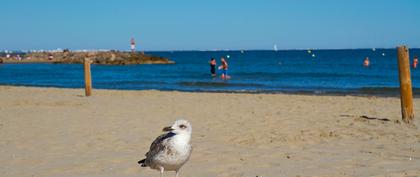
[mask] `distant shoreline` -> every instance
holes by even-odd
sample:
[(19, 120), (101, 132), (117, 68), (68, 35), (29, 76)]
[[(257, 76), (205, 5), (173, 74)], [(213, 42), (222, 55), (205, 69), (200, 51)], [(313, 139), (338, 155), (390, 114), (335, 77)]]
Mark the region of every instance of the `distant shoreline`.
[[(145, 53), (164, 52), (242, 52), (240, 51), (250, 52), (273, 51), (273, 49), (242, 49), (244, 50), (238, 49), (213, 49), (215, 50), (210, 49), (208, 50), (154, 50), (144, 51)], [(342, 48), (332, 49), (324, 48), (320, 49), (314, 48), (303, 48), (301, 49), (278, 49), (277, 52), (286, 51), (305, 51), (310, 50), (321, 51), (334, 50), (332, 51), (339, 50), (372, 50), (373, 48)], [(396, 50), (396, 46), (395, 48), (375, 48), (377, 50)], [(411, 50), (420, 50), (420, 47), (415, 47), (417, 48), (408, 48)]]
[[(167, 52), (225, 52), (223, 51), (230, 52), (237, 52), (246, 51), (250, 52), (255, 51), (273, 51), (273, 49), (207, 49), (203, 50), (197, 49), (178, 49), (176, 50), (144, 50), (144, 53), (148, 53)], [(278, 52), (285, 51), (300, 51), (315, 50), (319, 51), (328, 50), (372, 50), (373, 48), (306, 48), (286, 49), (281, 49), (281, 48), (277, 50)], [(375, 48), (377, 50), (396, 50), (396, 47), (381, 47), (379, 48)], [(6, 50), (16, 53), (28, 53), (31, 51), (27, 50)], [(108, 52), (113, 50), (86, 50), (86, 52)], [(411, 50), (420, 50), (420, 47), (415, 47), (413, 48), (408, 48)], [(123, 50), (119, 50), (117, 51), (124, 52), (131, 52), (129, 51)], [(5, 50), (0, 50), (0, 53), (4, 53)], [(45, 50), (45, 52), (49, 52), (49, 50)]]
[[(0, 63), (1, 64), (82, 64), (80, 63), (58, 63), (55, 61), (49, 61), (41, 60), (43, 61), (27, 60), (16, 61), (12, 60), (5, 60), (7, 61), (3, 61), (3, 63)], [(145, 65), (149, 64), (158, 65), (175, 64), (175, 62), (156, 62), (152, 62), (148, 63), (140, 63)], [(113, 64), (103, 64), (106, 65), (115, 65)], [(91, 63), (94, 64), (99, 64), (97, 63)]]

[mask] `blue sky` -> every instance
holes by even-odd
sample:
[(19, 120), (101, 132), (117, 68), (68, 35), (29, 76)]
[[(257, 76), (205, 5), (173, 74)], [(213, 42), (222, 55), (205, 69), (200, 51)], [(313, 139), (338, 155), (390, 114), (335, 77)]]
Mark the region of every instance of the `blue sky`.
[(420, 1), (414, 0), (257, 0), (126, 0), (2, 0), (0, 7), (0, 50), (21, 49), (52, 49), (59, 48), (82, 49), (110, 49), (129, 50), (129, 39), (133, 36), (137, 40), (140, 50), (196, 50), (229, 49), (272, 49), (275, 43), (279, 49), (290, 49), (321, 48), (325, 49), (350, 48), (394, 47), (400, 44), (405, 44), (411, 47), (420, 47)]

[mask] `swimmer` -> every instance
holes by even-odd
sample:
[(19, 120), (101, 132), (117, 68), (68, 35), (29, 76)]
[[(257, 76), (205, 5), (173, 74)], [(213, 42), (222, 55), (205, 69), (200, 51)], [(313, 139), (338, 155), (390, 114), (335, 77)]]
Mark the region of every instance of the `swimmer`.
[(416, 69), (419, 61), (418, 62), (418, 58), (416, 55), (413, 60), (413, 64), (412, 65), (414, 69)]
[(221, 78), (224, 79), (229, 79), (230, 77), (228, 75), (228, 64), (226, 60), (222, 57), (221, 60), (221, 65), (222, 63), (221, 67), (220, 65), (218, 69), (222, 69), (222, 73)]
[(210, 62), (209, 60), (210, 68), (211, 76), (214, 77), (216, 76), (216, 60), (213, 58), (211, 58)]
[(363, 63), (364, 68), (365, 67), (369, 67), (370, 63), (369, 59), (370, 58), (366, 57)]

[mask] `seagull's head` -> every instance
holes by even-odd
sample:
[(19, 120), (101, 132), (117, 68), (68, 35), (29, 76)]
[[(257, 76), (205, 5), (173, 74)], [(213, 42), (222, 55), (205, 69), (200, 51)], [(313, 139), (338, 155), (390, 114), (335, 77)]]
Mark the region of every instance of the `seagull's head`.
[(192, 129), (191, 125), (188, 121), (184, 120), (178, 120), (171, 126), (163, 128), (163, 131), (167, 132), (171, 132), (176, 134), (191, 135), (192, 131)]

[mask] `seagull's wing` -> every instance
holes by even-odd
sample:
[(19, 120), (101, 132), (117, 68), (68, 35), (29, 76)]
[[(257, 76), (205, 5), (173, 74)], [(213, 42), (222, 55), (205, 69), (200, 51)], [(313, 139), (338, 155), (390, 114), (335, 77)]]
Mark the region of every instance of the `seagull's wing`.
[(151, 145), (149, 150), (150, 151), (145, 154), (146, 158), (149, 158), (154, 156), (164, 149), (165, 148), (164, 141), (173, 136), (177, 134), (170, 132), (169, 133), (163, 134), (156, 138)]

